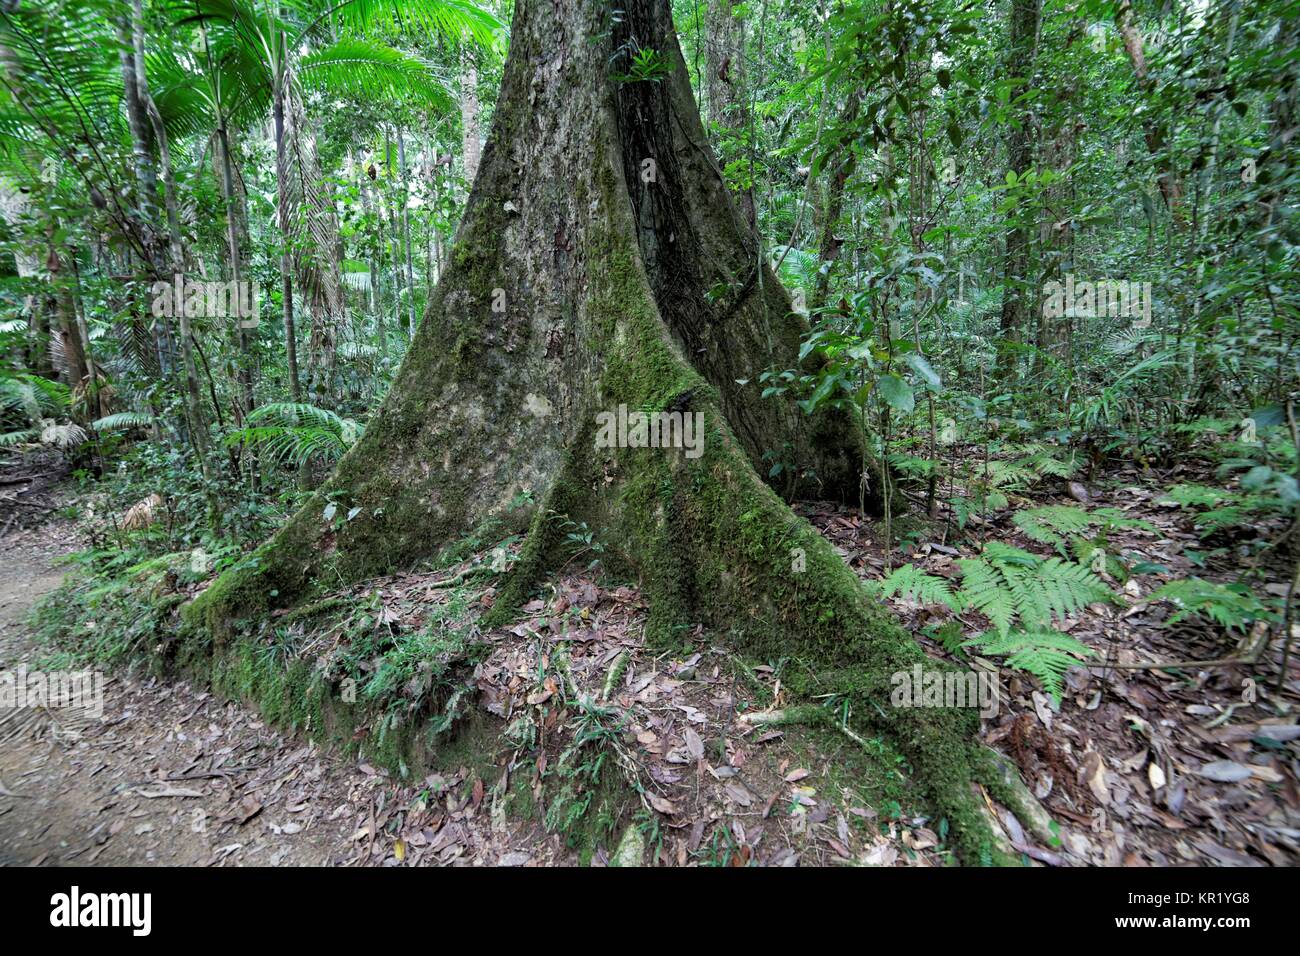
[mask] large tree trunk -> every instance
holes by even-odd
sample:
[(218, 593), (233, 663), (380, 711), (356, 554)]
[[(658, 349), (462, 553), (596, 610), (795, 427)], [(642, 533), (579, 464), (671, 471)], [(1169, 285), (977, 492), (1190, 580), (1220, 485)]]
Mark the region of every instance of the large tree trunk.
[[(847, 694), (861, 731), (891, 734), (972, 859), (987, 853), (989, 832), (972, 798), (971, 783), (983, 763), (971, 740), (971, 711), (889, 707), (891, 675), (926, 660), (916, 643), (866, 591), (830, 545), (761, 479), (768, 451), (805, 465), (796, 492), (857, 499), (865, 445), (851, 420), (835, 411), (809, 419), (790, 399), (761, 399), (760, 371), (796, 367), (804, 324), (769, 268), (756, 269), (755, 238), (733, 204), (706, 141), (665, 0), (623, 0), (619, 17), (601, 0), (522, 0), (515, 7), (511, 49), (492, 129), (448, 265), (388, 397), (334, 476), (247, 566), (216, 581), (186, 612), (187, 621), (211, 634), (219, 653), (236, 626), (325, 587), (411, 564), (491, 519), (529, 524), (527, 541), (486, 623), (504, 620), (562, 560), (557, 514), (588, 523), (606, 547), (610, 567), (639, 577), (651, 605), (650, 640), (702, 623), (747, 655), (797, 660), (787, 679), (796, 692)], [(596, 447), (596, 415), (626, 408), (699, 414), (704, 424), (702, 450)], [(661, 82), (619, 82), (629, 68), (616, 51), (650, 47), (672, 68)], [(321, 515), (328, 500), (353, 518), (335, 529)], [(530, 514), (515, 506), (526, 489), (539, 501)]]

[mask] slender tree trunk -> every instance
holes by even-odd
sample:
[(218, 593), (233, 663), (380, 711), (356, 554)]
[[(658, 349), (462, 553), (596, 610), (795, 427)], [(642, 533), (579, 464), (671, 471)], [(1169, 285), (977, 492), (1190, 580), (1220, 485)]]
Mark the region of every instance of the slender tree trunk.
[[(241, 239), (243, 216), (239, 215), (243, 196), (237, 196), (235, 177), (235, 165), (232, 153), (230, 131), (224, 118), (219, 113), (216, 134), (216, 146), (223, 203), (226, 213), (226, 238), (229, 276), (239, 289), (244, 281), (243, 251)], [(237, 377), (241, 400), (237, 421), (241, 421), (256, 405), (254, 386), (254, 359), (252, 353), (252, 338), (248, 326), (242, 321), (236, 324), (236, 343), (239, 355)], [(253, 317), (253, 328), (257, 320)]]
[[(232, 153), (231, 132), (220, 92), (214, 89), (213, 102), (216, 124), (214, 139), (215, 155), (225, 217), (228, 273), (237, 288), (242, 288), (244, 272), (241, 236), (246, 225), (247, 219), (242, 192), (236, 196), (235, 160)], [(235, 419), (238, 424), (255, 407), (252, 344), (248, 326), (242, 320), (236, 324), (235, 333), (238, 356), (236, 376), (241, 400), (235, 403)], [(209, 74), (216, 74), (215, 65), (212, 61), (206, 27), (201, 21), (198, 27)]]
[[(1169, 128), (1162, 122), (1149, 122), (1144, 124), (1144, 138), (1149, 151), (1156, 160), (1158, 172), (1157, 181), (1161, 194), (1177, 228), (1184, 226), (1183, 189), (1169, 151)], [(1116, 22), (1140, 92), (1148, 97), (1154, 94), (1154, 83), (1150, 77), (1145, 57), (1143, 38), (1135, 19), (1130, 0), (1121, 0), (1116, 10)]]
[(401, 205), (401, 221), (403, 245), (405, 258), (405, 271), (408, 299), (407, 304), (409, 325), (413, 335), (418, 323), (416, 319), (415, 290), (411, 240), (409, 205), (409, 183), (405, 152), (405, 138), (403, 130), (399, 127), (397, 131), (399, 166), (399, 173), (401, 188), (399, 198)]
[[(821, 265), (818, 271), (814, 293), (810, 308), (815, 309), (826, 305), (831, 282), (831, 274), (842, 243), (837, 233), (843, 213), (846, 184), (856, 169), (857, 153), (852, 147), (852, 136), (840, 140), (830, 166), (830, 175), (825, 194), (825, 203), (820, 217), (821, 233), (818, 248)], [(861, 92), (855, 87), (849, 94), (837, 123), (837, 128), (843, 130), (850, 128), (856, 123), (861, 103)]]
[(135, 53), (135, 32), (131, 17), (124, 16), (119, 23), (119, 58), (123, 83), (123, 100), (131, 139), (137, 191), (137, 203), (144, 228), (144, 242), (151, 261), (150, 266), (157, 266), (159, 247), (156, 227), (157, 219), (157, 180), (152, 154), (150, 125), (144, 104), (140, 97), (137, 70), (138, 63)]
[(50, 289), (50, 310), (57, 318), (66, 375), (66, 383), (75, 390), (85, 387), (88, 395), (94, 388), (89, 379), (88, 349), (78, 325), (69, 279), (66, 275), (62, 253), (56, 241), (56, 226), (51, 222), (48, 233), (46, 269), (49, 275)]
[[(740, 0), (709, 0), (707, 18), (708, 29), (707, 48), (708, 80), (708, 108), (710, 121), (726, 131), (728, 135), (747, 143), (750, 127), (750, 120), (746, 86), (746, 51), (744, 22), (734, 11)], [(755, 223), (755, 206), (753, 190), (751, 186), (737, 191), (738, 204), (742, 214), (752, 228)]]
[[(376, 259), (374, 234), (364, 230), (360, 236), (365, 249), (367, 265), (367, 286), (365, 298), (376, 319), (376, 335), (381, 355), (386, 354), (387, 346), (387, 331), (382, 306), (379, 295), (379, 271)], [(375, 206), (372, 200), (368, 168), (357, 165), (360, 196), (363, 212), (367, 220), (373, 221), (376, 215)], [(352, 167), (351, 153), (348, 166)]]
[[(132, 17), (138, 99), (150, 121), (159, 158), (159, 166), (164, 182), (164, 201), (168, 230), (170, 267), (166, 274), (173, 277), (184, 275), (186, 265), (177, 205), (177, 189), (171, 161), (170, 145), (162, 118), (151, 96), (144, 67), (143, 0), (134, 0)], [(205, 479), (210, 477), (207, 455), (208, 445), (207, 423), (202, 411), (202, 402), (193, 345), (194, 338), (188, 308), (181, 307), (178, 317), (186, 410), (191, 439), (201, 472)]]
[[(29, 343), (22, 363), (42, 377), (53, 380), (57, 374), (51, 362), (49, 353), (50, 317), (42, 296), (32, 293), (24, 295), (22, 311), (28, 322)], [(28, 212), (30, 204), (26, 195), (0, 178), (0, 211), (11, 229), (17, 230), (20, 220)], [(38, 250), (21, 244), (13, 249), (17, 274), (20, 279), (37, 282), (41, 270), (41, 262)]]
[(280, 184), (278, 192), (278, 223), (282, 245), (280, 263), (283, 318), (285, 331), (287, 372), (291, 397), (294, 402), (301, 402), (301, 391), (298, 371), (296, 335), (293, 300), (293, 251), (291, 247), (291, 238), (289, 197), (284, 188), (290, 174), (285, 135), (285, 112), (284, 79), (280, 77), (274, 92), (273, 107), (273, 121), (277, 162), (277, 174)]
[[(1028, 325), (1030, 306), (1037, 299), (1029, 286), (1030, 252), (1030, 226), (1025, 220), (1023, 210), (1015, 206), (1007, 214), (1003, 271), (1003, 295), (999, 328), (998, 375), (1008, 375), (1015, 362), (1015, 351), (1004, 346), (1021, 342)], [(1016, 81), (1012, 91), (1012, 101), (1029, 91), (1036, 59), (1040, 27), (1041, 0), (1012, 0), (1010, 11), (1010, 48), (1007, 63), (1008, 74)], [(1034, 165), (1033, 117), (1029, 106), (1020, 108), (1018, 118), (1009, 131), (1007, 143), (1008, 166), (1019, 178)]]
[(461, 95), (460, 105), (461, 109), (463, 158), (466, 181), (472, 184), (477, 176), (481, 153), (481, 136), (479, 120), (480, 107), (477, 88), (478, 78), (473, 52), (462, 52)]

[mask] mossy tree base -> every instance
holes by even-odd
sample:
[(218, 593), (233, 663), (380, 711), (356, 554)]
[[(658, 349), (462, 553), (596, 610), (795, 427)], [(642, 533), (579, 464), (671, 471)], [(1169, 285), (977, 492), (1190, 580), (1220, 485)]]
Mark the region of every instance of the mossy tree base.
[[(855, 425), (835, 412), (808, 418), (791, 401), (760, 399), (759, 372), (797, 367), (804, 326), (733, 205), (702, 130), (666, 0), (519, 1), (499, 105), (453, 256), (389, 396), (334, 476), (290, 522), (244, 566), (223, 576), (185, 611), (189, 624), (221, 645), (247, 619), (302, 601), (317, 590), (409, 565), (491, 519), (529, 527), (529, 539), (492, 616), (502, 620), (564, 556), (559, 516), (587, 524), (606, 548), (607, 562), (639, 577), (651, 600), (651, 632), (666, 638), (699, 622), (726, 636), (746, 655), (796, 660), (795, 691), (843, 694), (857, 723), (894, 738), (971, 861), (990, 858), (991, 837), (970, 791), (986, 763), (974, 745), (975, 718), (956, 711), (889, 709), (890, 675), (924, 659), (915, 642), (863, 588), (827, 542), (761, 478), (776, 460), (800, 464), (788, 493), (829, 496), (878, 502), (872, 464)], [(597, 414), (628, 410), (696, 415), (703, 424), (702, 449), (596, 447)], [(636, 50), (655, 50), (655, 76), (629, 76)]]

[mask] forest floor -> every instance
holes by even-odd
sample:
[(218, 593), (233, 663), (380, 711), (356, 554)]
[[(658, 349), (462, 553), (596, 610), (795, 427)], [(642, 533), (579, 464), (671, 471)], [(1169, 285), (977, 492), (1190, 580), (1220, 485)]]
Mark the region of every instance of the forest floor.
[[(372, 813), (386, 813), (383, 779), (266, 727), (256, 715), (239, 705), (222, 703), (185, 682), (173, 683), (122, 673), (105, 674), (102, 716), (98, 721), (76, 709), (18, 709), (0, 713), (0, 865), (321, 864), (355, 860), (367, 845), (365, 823)], [(0, 566), (0, 669), (12, 670), (25, 662), (32, 671), (40, 654), (24, 621), (32, 605), (64, 577), (54, 560), (77, 546), (75, 531), (64, 522), (50, 522), (7, 539)]]
[[(0, 711), (0, 864), (395, 865), (546, 865), (579, 863), (551, 780), (588, 769), (595, 752), (641, 791), (631, 848), (642, 860), (669, 865), (942, 865), (951, 859), (944, 823), (920, 815), (902, 763), (884, 741), (852, 739), (828, 721), (816, 726), (764, 725), (748, 718), (783, 706), (779, 667), (741, 662), (698, 629), (672, 654), (642, 642), (646, 607), (637, 589), (570, 567), (508, 627), (476, 635), (483, 647), (467, 680), (474, 700), (464, 728), (432, 771), (407, 780), (269, 725), (249, 705), (221, 700), (194, 686), (119, 670), (106, 675), (103, 715), (98, 721), (61, 711)], [(1271, 691), (1281, 650), (1276, 641), (1258, 664), (1154, 670), (1114, 666), (1228, 656), (1234, 650), (1212, 626), (1163, 626), (1169, 607), (1142, 602), (1162, 576), (1151, 574), (1124, 583), (1125, 607), (1091, 605), (1063, 628), (1096, 651), (1095, 666), (1072, 668), (1058, 706), (1030, 678), (1002, 668), (999, 713), (982, 722), (982, 739), (1009, 755), (1061, 829), (1059, 842), (1039, 846), (1011, 814), (989, 802), (1011, 843), (1031, 860), (1046, 865), (1294, 865), (1300, 861), (1299, 661), (1278, 694)], [(473, 621), (496, 597), (491, 584), (447, 586), (460, 569), (483, 568), (492, 555), (480, 554), (454, 567), (392, 575), (338, 591), (344, 615), (299, 629), (299, 651), (327, 662), (366, 630), (396, 644), (441, 623)], [(28, 608), (60, 582), (57, 556), (79, 547), (75, 527), (58, 517), (0, 540), (0, 668), (37, 665), (43, 651), (24, 622)], [(1232, 580), (1233, 552), (1207, 559), (1184, 514), (1158, 503), (1168, 477), (1133, 472), (1107, 476), (1092, 502), (1120, 508), (1157, 529), (1115, 532), (1110, 546), (1179, 573)], [(878, 530), (842, 507), (807, 502), (799, 508), (866, 580), (886, 574)], [(944, 577), (978, 545), (952, 544), (937, 526), (894, 557)], [(890, 605), (915, 632), (952, 616), (948, 611), (891, 598)], [(1047, 554), (1003, 518), (992, 517), (974, 533)], [(601, 840), (591, 862), (607, 863), (616, 853), (615, 836)], [(1269, 588), (1283, 587), (1284, 568), (1265, 570)], [(1066, 500), (1063, 489), (1037, 495), (1034, 504)], [(949, 656), (937, 643), (921, 638), (934, 657)]]
[[(1292, 567), (1274, 551), (1263, 561), (1245, 555), (1238, 545), (1258, 537), (1278, 539), (1286, 526), (1236, 528), (1210, 542), (1197, 535), (1192, 515), (1165, 501), (1164, 488), (1199, 477), (1181, 466), (1163, 474), (1130, 467), (1104, 476), (1082, 491), (1089, 507), (1112, 507), (1151, 526), (1108, 531), (1107, 548), (1129, 565), (1161, 569), (1119, 580), (1104, 576), (1123, 597), (1121, 605), (1092, 604), (1068, 619), (1061, 628), (1093, 651), (1087, 665), (1069, 668), (1059, 706), (1023, 673), (1001, 668), (999, 713), (982, 723), (981, 738), (1016, 761), (1027, 784), (1061, 826), (1061, 847), (1024, 847), (1036, 859), (1054, 865), (1297, 865), (1300, 861), (1300, 664), (1292, 652), (1285, 681), (1279, 682), (1284, 643), (1261, 624), (1235, 640), (1216, 625), (1191, 618), (1171, 624), (1172, 605), (1144, 600), (1165, 581), (1192, 576), (1229, 584), (1252, 563), (1264, 581), (1256, 586), (1275, 596), (1286, 595)], [(1048, 558), (1054, 550), (1029, 539), (1012, 521), (1012, 510), (991, 515), (950, 547), (941, 528), (894, 555), (894, 566), (908, 561), (930, 574), (953, 579), (960, 559), (976, 555), (979, 540), (996, 540)], [(826, 505), (801, 508), (864, 580), (878, 580), (888, 573), (878, 532), (841, 507)], [(887, 602), (933, 657), (951, 658), (938, 642), (921, 633), (954, 618), (952, 611), (895, 597)], [(1026, 505), (1078, 505), (1064, 483), (1059, 489), (1036, 492)], [(961, 618), (964, 633), (981, 630), (978, 612)], [(1025, 840), (1014, 818), (1000, 815), (1018, 845)]]
[[(493, 748), (414, 783), (398, 783), (386, 772), (267, 725), (251, 707), (220, 700), (185, 681), (168, 681), (121, 671), (105, 675), (102, 714), (97, 720), (77, 710), (16, 709), (0, 714), (0, 865), (539, 865), (576, 862), (576, 854), (538, 822), (501, 814), (499, 775), (539, 776), (547, 757), (525, 768), (496, 765)], [(660, 662), (636, 640), (645, 609), (628, 589), (605, 592), (576, 577), (559, 587), (552, 608), (598, 608), (595, 628), (568, 637), (592, 652), (572, 654), (574, 679), (600, 678), (591, 667), (622, 647), (633, 651), (624, 703), (640, 712), (627, 741), (647, 755), (655, 789), (673, 796), (652, 798), (686, 834), (663, 861), (748, 862), (761, 844), (765, 863), (856, 859), (864, 847), (849, 836), (850, 820), (866, 833), (877, 811), (861, 805), (831, 812), (812, 784), (840, 775), (845, 742), (834, 738), (811, 771), (808, 733), (744, 729), (751, 742), (729, 749), (727, 761), (704, 761), (704, 737), (715, 743), (720, 713), (735, 718), (728, 694), (735, 679), (721, 676), (720, 660)], [(64, 577), (57, 560), (80, 545), (72, 523), (55, 519), (8, 536), (0, 563), (0, 670), (38, 669), (43, 652), (26, 625), (27, 612)], [(541, 607), (528, 607), (524, 622), (497, 635), (498, 647), (481, 669), (482, 706), (488, 714), (503, 714), (501, 702), (547, 644), (528, 639), (550, 627)], [(434, 575), (389, 578), (378, 586), (390, 615), (417, 598), (426, 607), (446, 600), (446, 591), (425, 592)], [(905, 840), (920, 849), (938, 842), (921, 827), (868, 840), (872, 861), (891, 863)], [(762, 841), (763, 823), (781, 798), (779, 836)], [(749, 759), (751, 750), (762, 750), (763, 761)]]

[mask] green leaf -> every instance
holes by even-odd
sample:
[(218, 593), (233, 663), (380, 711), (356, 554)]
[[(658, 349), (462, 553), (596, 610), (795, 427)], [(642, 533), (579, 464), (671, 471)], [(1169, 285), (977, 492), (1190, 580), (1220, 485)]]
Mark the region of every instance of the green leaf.
[(904, 356), (904, 360), (917, 374), (923, 381), (928, 389), (934, 392), (940, 391), (942, 387), (942, 382), (940, 377), (923, 355), (913, 352)]
[(913, 391), (898, 375), (889, 374), (881, 377), (878, 381), (878, 388), (882, 397), (886, 403), (903, 414), (909, 414), (914, 410), (915, 402)]

